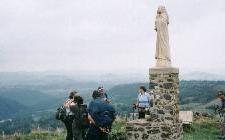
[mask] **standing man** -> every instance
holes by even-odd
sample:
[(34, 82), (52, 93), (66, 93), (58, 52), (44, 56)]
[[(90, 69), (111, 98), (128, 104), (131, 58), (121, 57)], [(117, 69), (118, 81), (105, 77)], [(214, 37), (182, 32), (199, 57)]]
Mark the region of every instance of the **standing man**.
[(151, 96), (149, 95), (150, 94), (145, 92), (147, 91), (146, 88), (144, 86), (140, 86), (139, 88), (137, 102), (136, 107), (138, 108), (139, 118), (140, 119), (146, 118), (145, 117), (146, 110), (149, 110), (149, 108), (151, 105)]
[(221, 101), (221, 105), (219, 109), (219, 111), (221, 115), (222, 118), (221, 123), (220, 130), (221, 128), (221, 134), (220, 138), (223, 139), (225, 139), (225, 114), (224, 116), (225, 110), (225, 92), (223, 91), (218, 91), (218, 97)]
[(112, 124), (115, 119), (115, 110), (111, 104), (107, 103), (103, 100), (102, 101), (102, 97), (101, 92), (100, 94), (98, 90), (95, 90), (92, 95), (93, 99), (89, 104), (88, 109), (89, 116), (88, 117), (91, 122), (87, 135), (86, 139), (89, 140), (108, 140), (109, 132), (110, 134)]

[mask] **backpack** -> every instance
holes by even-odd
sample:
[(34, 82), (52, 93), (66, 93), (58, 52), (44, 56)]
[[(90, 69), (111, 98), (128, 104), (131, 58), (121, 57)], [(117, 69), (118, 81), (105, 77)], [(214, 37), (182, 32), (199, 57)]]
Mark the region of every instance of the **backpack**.
[(112, 105), (111, 105), (107, 103), (100, 103), (99, 106), (100, 104), (100, 108), (99, 112), (96, 112), (92, 114), (94, 116), (92, 116), (97, 126), (103, 128), (111, 128), (112, 124), (115, 119), (115, 110)]
[(58, 108), (55, 114), (55, 118), (58, 120), (65, 121), (66, 117), (67, 117), (66, 108), (63, 106), (62, 106)]
[(103, 111), (105, 112), (100, 112), (94, 115), (94, 119), (97, 126), (103, 128), (111, 128), (112, 124), (115, 119), (115, 117), (114, 112), (110, 111)]
[(75, 113), (74, 111), (74, 115), (73, 126), (74, 124), (77, 128), (81, 129), (85, 129), (89, 127), (89, 122), (87, 109), (87, 105), (85, 104), (83, 105), (77, 105), (77, 109)]

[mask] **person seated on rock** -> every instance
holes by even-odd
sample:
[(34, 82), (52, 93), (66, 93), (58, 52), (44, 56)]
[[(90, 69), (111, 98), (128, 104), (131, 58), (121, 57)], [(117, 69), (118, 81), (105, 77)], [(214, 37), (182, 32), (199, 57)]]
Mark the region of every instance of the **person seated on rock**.
[(107, 103), (103, 100), (102, 99), (101, 95), (96, 89), (93, 93), (92, 98), (93, 96), (93, 100), (89, 103), (88, 108), (89, 119), (91, 122), (87, 135), (86, 139), (89, 140), (108, 140), (108, 135), (111, 130), (111, 128), (112, 124), (115, 119), (115, 110), (111, 104)]
[(145, 91), (147, 91), (145, 87), (144, 86), (140, 86), (138, 92), (139, 92), (138, 95), (136, 107), (138, 108), (139, 117), (137, 118), (141, 119), (145, 118), (145, 115), (147, 109), (148, 111), (151, 106), (151, 98), (150, 94)]

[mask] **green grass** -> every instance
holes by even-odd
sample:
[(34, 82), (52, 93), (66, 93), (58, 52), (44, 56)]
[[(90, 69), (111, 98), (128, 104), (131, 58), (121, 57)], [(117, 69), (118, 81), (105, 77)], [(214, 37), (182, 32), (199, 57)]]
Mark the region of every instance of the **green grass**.
[(110, 138), (113, 140), (121, 140), (125, 139), (126, 135), (125, 136), (126, 130), (126, 121), (121, 119), (117, 119), (114, 123), (112, 127), (112, 132), (110, 134)]
[(219, 132), (219, 123), (217, 119), (201, 119), (196, 121), (189, 127), (184, 127), (184, 129), (183, 140), (218, 140)]
[(33, 131), (29, 134), (21, 135), (13, 136), (6, 139), (8, 140), (65, 140), (66, 133), (58, 133), (54, 132), (40, 131)]
[[(200, 119), (195, 121), (192, 125), (184, 127), (183, 139), (181, 140), (217, 140), (219, 135), (219, 127), (218, 119), (212, 119), (207, 118), (203, 119)], [(64, 132), (57, 132), (37, 131), (33, 131), (29, 134), (28, 134), (17, 136), (10, 137), (9, 140), (64, 140), (66, 135), (67, 134), (63, 131)], [(117, 120), (113, 125), (111, 134), (110, 135), (111, 140), (124, 140), (125, 138), (125, 132), (126, 122), (123, 120)]]

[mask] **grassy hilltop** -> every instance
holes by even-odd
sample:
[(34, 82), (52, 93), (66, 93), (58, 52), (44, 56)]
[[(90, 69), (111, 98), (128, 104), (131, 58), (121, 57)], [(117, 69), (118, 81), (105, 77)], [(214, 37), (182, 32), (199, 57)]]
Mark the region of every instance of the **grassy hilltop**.
[[(188, 126), (184, 127), (183, 140), (217, 140), (219, 135), (218, 123), (218, 119), (214, 118), (200, 118), (202, 119), (195, 120), (195, 122), (190, 126)], [(64, 140), (66, 135), (66, 134), (65, 130), (50, 131), (44, 130), (33, 130), (32, 132), (28, 134), (24, 134), (20, 135), (7, 137), (6, 140)], [(112, 131), (110, 135), (110, 139), (113, 140), (125, 140), (125, 129), (126, 125), (125, 120), (118, 119), (115, 123), (114, 123)]]

